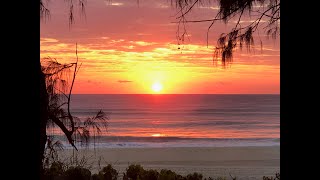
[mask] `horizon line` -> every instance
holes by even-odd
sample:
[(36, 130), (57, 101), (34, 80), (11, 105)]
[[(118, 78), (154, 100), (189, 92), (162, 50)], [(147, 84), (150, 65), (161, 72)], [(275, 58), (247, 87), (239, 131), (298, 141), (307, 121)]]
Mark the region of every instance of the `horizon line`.
[(200, 94), (202, 93), (189, 93), (171, 94), (165, 93), (161, 94), (143, 93), (72, 93), (72, 95), (280, 95), (280, 93), (223, 93), (206, 93)]

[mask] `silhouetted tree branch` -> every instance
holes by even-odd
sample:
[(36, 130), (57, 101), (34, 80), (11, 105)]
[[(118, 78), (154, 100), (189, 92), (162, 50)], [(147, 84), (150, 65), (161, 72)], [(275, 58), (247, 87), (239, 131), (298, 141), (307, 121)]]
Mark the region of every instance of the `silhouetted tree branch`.
[[(214, 62), (220, 59), (224, 67), (228, 63), (232, 62), (234, 50), (238, 47), (242, 50), (244, 44), (249, 52), (254, 43), (254, 33), (258, 30), (261, 25), (262, 20), (266, 20), (266, 24), (263, 28), (269, 38), (270, 35), (274, 40), (280, 33), (280, 0), (217, 0), (219, 9), (214, 18), (210, 19), (190, 20), (185, 20), (187, 19), (186, 15), (190, 13), (192, 9), (194, 9), (197, 4), (202, 5), (204, 2), (211, 3), (211, 0), (175, 0), (176, 6), (179, 10), (180, 15), (175, 18), (179, 21), (173, 23), (178, 23), (177, 38), (179, 42), (184, 41), (184, 37), (186, 34), (185, 27), (183, 32), (180, 34), (180, 28), (181, 24), (190, 23), (196, 23), (211, 22), (207, 31), (207, 46), (209, 43), (209, 32), (215, 22), (220, 21), (224, 22), (226, 24), (230, 22), (230, 20), (238, 16), (235, 26), (227, 33), (222, 33), (218, 39), (214, 52)], [(253, 12), (256, 17), (255, 20), (247, 25), (241, 22), (244, 13), (248, 13), (251, 18)], [(262, 45), (262, 41), (260, 41), (261, 47)]]
[(74, 131), (69, 131), (66, 127), (63, 122), (59, 120), (59, 118), (51, 114), (49, 116), (50, 120), (52, 120), (63, 132), (67, 138), (70, 144), (77, 150), (78, 150), (74, 143), (74, 141), (72, 137), (72, 135)]
[[(76, 3), (77, 2), (81, 15), (86, 15), (85, 12), (85, 8), (86, 0), (64, 0), (67, 2), (69, 11), (68, 10), (68, 14), (69, 26), (70, 26), (75, 23), (74, 14), (74, 6)], [(48, 0), (40, 0), (40, 17), (41, 19), (45, 19), (50, 17), (50, 11), (46, 4), (44, 3), (47, 2), (48, 4)]]

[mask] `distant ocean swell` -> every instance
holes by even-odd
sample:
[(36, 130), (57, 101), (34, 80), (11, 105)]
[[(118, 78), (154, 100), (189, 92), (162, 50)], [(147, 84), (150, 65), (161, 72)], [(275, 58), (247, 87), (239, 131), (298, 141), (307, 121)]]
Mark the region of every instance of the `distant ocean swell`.
[[(95, 140), (95, 142), (92, 141), (88, 143), (88, 146), (79, 146), (79, 148), (158, 148), (163, 147), (161, 148), (178, 147), (232, 147), (265, 146), (280, 146), (280, 138), (219, 138), (190, 138), (168, 137), (125, 137), (107, 136), (103, 136), (105, 137), (100, 137)], [(66, 149), (72, 148), (63, 138), (62, 140), (64, 143)]]
[(107, 131), (103, 131), (103, 135), (94, 146), (97, 147), (174, 147), (213, 146), (262, 146), (279, 145), (280, 141), (280, 95), (163, 95), (108, 95), (73, 95), (71, 110), (73, 114), (81, 119), (93, 116), (101, 109), (106, 113), (109, 119)]

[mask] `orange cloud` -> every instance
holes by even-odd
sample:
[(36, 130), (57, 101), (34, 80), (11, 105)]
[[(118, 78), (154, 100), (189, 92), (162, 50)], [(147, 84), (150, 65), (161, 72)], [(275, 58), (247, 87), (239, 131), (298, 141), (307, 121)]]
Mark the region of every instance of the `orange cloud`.
[[(49, 56), (63, 63), (74, 62), (76, 58), (75, 53), (76, 42), (78, 46), (78, 56), (82, 66), (77, 77), (73, 93), (152, 93), (151, 86), (156, 81), (162, 82), (163, 88), (162, 93), (279, 93), (280, 85), (279, 40), (263, 40), (263, 46), (257, 45), (253, 47), (251, 52), (236, 50), (234, 56), (234, 61), (228, 69), (213, 66), (213, 53), (216, 40), (220, 33), (230, 29), (231, 25), (217, 25), (210, 32), (208, 47), (206, 43), (207, 24), (186, 24), (189, 37), (183, 44), (178, 44), (176, 37), (177, 29), (177, 24), (169, 23), (176, 19), (169, 17), (177, 13), (171, 8), (166, 8), (166, 4), (155, 1), (148, 1), (138, 6), (135, 1), (112, 1), (111, 5), (105, 6), (104, 2), (93, 0), (87, 9), (85, 22), (78, 20), (76, 24), (70, 29), (61, 8), (63, 5), (58, 2), (51, 2), (52, 12), (57, 12), (51, 22), (41, 25), (41, 36), (40, 41), (41, 49), (41, 59)], [(193, 16), (196, 17), (212, 11), (213, 5), (201, 7), (201, 11), (195, 10)]]

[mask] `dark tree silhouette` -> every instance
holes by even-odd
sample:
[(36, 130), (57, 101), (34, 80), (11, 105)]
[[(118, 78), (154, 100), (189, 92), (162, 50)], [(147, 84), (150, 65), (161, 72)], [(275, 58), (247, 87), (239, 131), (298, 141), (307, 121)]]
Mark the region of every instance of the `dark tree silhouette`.
[[(51, 128), (59, 127), (72, 147), (77, 151), (77, 142), (81, 145), (88, 145), (91, 136), (95, 137), (102, 133), (101, 127), (107, 128), (106, 115), (102, 110), (98, 111), (96, 115), (90, 118), (87, 118), (83, 121), (77, 117), (73, 116), (70, 110), (71, 96), (73, 87), (77, 73), (80, 67), (78, 67), (78, 61), (77, 46), (76, 49), (76, 62), (67, 64), (61, 64), (56, 59), (49, 57), (39, 61), (40, 96), (40, 127), (39, 132), (40, 136), (39, 147), (39, 154), (38, 163), (40, 167), (40, 176), (42, 180), (44, 177), (44, 165), (49, 165), (49, 160), (54, 160), (57, 156), (57, 152), (56, 148), (60, 149), (63, 148), (61, 141), (54, 141), (53, 136), (48, 135), (48, 130)], [(50, 12), (43, 0), (40, 0), (40, 20), (47, 20), (50, 16)], [(69, 9), (69, 13), (68, 17), (69, 21), (69, 28), (74, 22), (74, 0), (66, 0)], [(80, 8), (83, 15), (85, 12), (85, 0), (78, 0), (76, 1)], [(71, 84), (67, 80), (69, 77), (72, 68), (73, 72), (71, 76)]]
[[(78, 66), (77, 46), (76, 49), (76, 55), (77, 57), (76, 62), (67, 64), (61, 64), (55, 59), (49, 57), (41, 60), (40, 67), (41, 67), (40, 72), (40, 107), (41, 113), (40, 126), (40, 133), (41, 137), (40, 142), (40, 155), (39, 159), (40, 169), (40, 175), (43, 176), (43, 166), (44, 160), (47, 164), (49, 159), (54, 157), (55, 147), (61, 147), (61, 142), (58, 141), (54, 142), (51, 136), (48, 136), (48, 128), (58, 127), (63, 133), (68, 141), (76, 151), (77, 149), (77, 143), (81, 145), (88, 145), (91, 136), (99, 135), (102, 132), (100, 128), (101, 126), (107, 127), (106, 116), (104, 112), (100, 110), (94, 117), (88, 118), (83, 121), (77, 117), (73, 116), (70, 110), (71, 98), (72, 91), (76, 76), (81, 66)], [(50, 157), (45, 157), (46, 150)]]
[[(38, 61), (39, 72), (40, 90), (40, 114), (39, 123), (40, 127), (39, 132), (40, 136), (39, 143), (39, 154), (38, 161), (40, 172), (40, 177), (43, 178), (43, 163), (46, 145), (46, 143), (50, 140), (47, 135), (47, 126), (51, 121), (51, 125), (57, 125), (63, 132), (72, 146), (76, 148), (73, 137), (75, 132), (80, 132), (81, 128), (76, 128), (75, 125), (74, 118), (70, 112), (70, 102), (72, 89), (77, 69), (78, 62), (70, 64), (63, 65), (49, 58), (45, 60), (48, 64), (48, 67), (42, 66), (41, 60)], [(60, 80), (62, 87), (66, 86), (66, 82), (61, 79), (64, 72), (71, 67), (75, 67), (74, 71), (71, 87), (68, 95), (63, 91), (57, 93), (55, 89), (59, 89), (59, 84), (56, 83)], [(40, 0), (40, 20), (45, 20), (50, 18), (50, 12), (43, 0)], [(73, 17), (73, 0), (68, 0), (70, 13), (69, 14), (69, 26), (74, 22)], [(60, 94), (63, 94), (67, 100), (67, 113), (66, 115), (62, 108), (66, 103), (64, 102), (59, 104), (60, 100)], [(86, 128), (82, 128), (83, 133), (83, 137), (88, 137), (89, 133)], [(78, 0), (80, 5), (84, 11), (84, 9), (84, 0)], [(99, 117), (105, 116), (101, 110)], [(69, 124), (64, 124), (68, 118)], [(70, 129), (66, 128), (69, 125), (70, 125)], [(48, 143), (47, 145), (53, 144), (52, 143)]]
[(48, 108), (49, 101), (48, 98), (48, 94), (46, 90), (45, 76), (43, 72), (42, 73), (41, 65), (40, 60), (38, 65), (39, 67), (39, 71), (40, 91), (40, 99), (39, 97), (40, 102), (40, 106), (39, 131), (40, 136), (39, 143), (39, 155), (38, 160), (40, 175), (41, 179), (43, 176), (43, 162), (45, 147), (47, 141), (46, 128), (48, 120), (48, 113), (49, 115)]
[[(230, 20), (236, 20), (236, 23), (230, 32), (222, 33), (218, 39), (214, 52), (214, 62), (220, 59), (224, 67), (228, 63), (232, 62), (234, 49), (235, 50), (238, 46), (240, 50), (245, 46), (249, 52), (254, 43), (254, 34), (259, 31), (260, 27), (262, 27), (266, 34), (274, 39), (280, 35), (280, 0), (217, 0), (213, 1), (209, 0), (174, 0), (175, 4), (178, 9), (177, 18), (178, 27), (177, 36), (179, 43), (184, 41), (185, 37), (187, 34), (185, 27), (184, 28), (185, 23), (202, 23), (209, 22), (210, 24), (207, 31), (207, 44), (208, 46), (209, 35), (209, 31), (217, 21), (221, 21), (226, 24), (230, 22)], [(210, 3), (212, 2), (217, 2), (218, 8), (217, 14), (212, 19), (187, 20), (187, 16), (197, 5), (201, 5)], [(248, 24), (241, 21), (246, 13), (251, 17), (255, 17)], [(260, 44), (262, 48), (262, 42), (260, 39)]]

